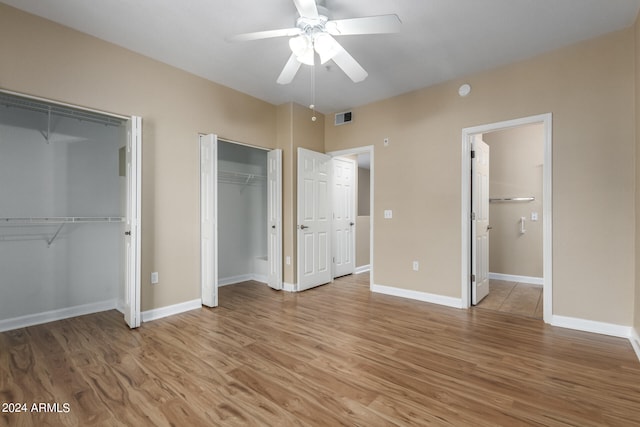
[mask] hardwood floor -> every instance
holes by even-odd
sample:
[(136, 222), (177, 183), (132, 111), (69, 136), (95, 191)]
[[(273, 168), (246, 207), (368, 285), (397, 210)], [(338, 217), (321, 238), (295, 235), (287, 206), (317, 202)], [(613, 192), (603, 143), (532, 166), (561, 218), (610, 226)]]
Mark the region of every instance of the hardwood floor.
[(626, 426), (637, 425), (640, 418), (640, 364), (627, 340), (551, 327), (537, 320), (484, 310), (460, 310), (369, 292), (367, 275), (348, 276), (331, 284), (299, 293), (278, 292), (254, 281), (220, 288), (220, 308), (202, 309), (147, 323), (137, 330), (128, 330), (119, 312), (111, 311), (8, 332), (0, 334), (0, 403), (59, 403), (61, 412), (0, 413), (0, 426), (91, 426), (96, 425), (159, 426), (335, 425), (384, 426), (400, 425), (503, 426)]
[(498, 311), (515, 315), (530, 317), (539, 319), (543, 319), (543, 290), (542, 286), (516, 282), (497, 280), (490, 280), (490, 293), (475, 307), (477, 308)]

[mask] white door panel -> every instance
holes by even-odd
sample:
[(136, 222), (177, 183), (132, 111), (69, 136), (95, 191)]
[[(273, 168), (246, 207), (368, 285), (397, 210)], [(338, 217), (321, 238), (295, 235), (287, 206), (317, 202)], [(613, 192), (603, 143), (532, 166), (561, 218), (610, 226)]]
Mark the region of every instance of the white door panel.
[(333, 276), (336, 277), (352, 274), (355, 270), (355, 206), (356, 202), (355, 195), (355, 179), (357, 167), (356, 163), (353, 159), (337, 158), (332, 159), (333, 169), (333, 257), (334, 267)]
[(331, 208), (330, 190), (331, 178), (331, 156), (298, 147), (298, 287), (299, 291), (327, 283), (331, 280), (331, 220), (330, 216)]
[(279, 290), (283, 289), (282, 264), (282, 150), (276, 149), (269, 152), (267, 156), (268, 168), (268, 196), (268, 220), (268, 276), (267, 280), (270, 287)]
[(490, 156), (489, 146), (482, 141), (481, 135), (475, 135), (472, 144), (472, 186), (472, 224), (471, 228), (472, 242), (471, 254), (472, 294), (472, 304), (478, 304), (489, 292), (489, 176), (489, 160)]
[(216, 307), (218, 303), (218, 282), (217, 265), (218, 261), (217, 252), (217, 175), (217, 136), (213, 134), (200, 136), (200, 168), (201, 232), (201, 292), (202, 304), (211, 307)]
[(140, 280), (141, 256), (141, 203), (141, 132), (142, 126), (140, 117), (132, 116), (128, 123), (126, 153), (126, 178), (127, 182), (125, 248), (125, 260), (124, 315), (125, 321), (132, 328), (140, 327), (140, 290), (141, 284)]

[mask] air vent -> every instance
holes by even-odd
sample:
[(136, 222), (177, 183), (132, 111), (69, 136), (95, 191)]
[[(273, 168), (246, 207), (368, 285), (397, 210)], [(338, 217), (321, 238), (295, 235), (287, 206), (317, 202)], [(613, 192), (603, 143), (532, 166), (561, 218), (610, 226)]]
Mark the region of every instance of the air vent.
[(335, 124), (336, 126), (341, 125), (352, 122), (352, 112), (350, 111), (348, 112), (344, 112), (335, 114)]

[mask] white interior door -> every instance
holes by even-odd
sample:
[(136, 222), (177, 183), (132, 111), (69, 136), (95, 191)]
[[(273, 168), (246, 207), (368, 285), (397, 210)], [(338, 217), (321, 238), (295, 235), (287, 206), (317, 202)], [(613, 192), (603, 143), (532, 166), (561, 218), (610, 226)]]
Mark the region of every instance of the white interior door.
[(282, 149), (275, 149), (268, 152), (267, 156), (268, 168), (267, 166), (268, 196), (267, 208), (268, 214), (268, 269), (269, 267), (267, 282), (270, 287), (279, 290), (283, 289), (282, 252)]
[(217, 134), (200, 135), (200, 187), (201, 217), (201, 296), (203, 305), (213, 307), (218, 306), (218, 290), (217, 223)]
[(331, 156), (298, 147), (297, 215), (298, 223), (298, 248), (297, 252), (298, 290), (302, 291), (331, 281), (331, 201), (330, 197), (331, 185)]
[(126, 200), (125, 237), (125, 280), (123, 304), (124, 317), (127, 324), (132, 328), (139, 327), (141, 322), (140, 310), (141, 264), (141, 150), (141, 118), (134, 116), (128, 122), (126, 150), (126, 191), (127, 195)]
[(471, 145), (472, 149), (472, 189), (471, 252), (471, 272), (472, 304), (478, 304), (489, 292), (489, 184), (489, 146), (482, 140), (482, 135), (475, 135)]
[(344, 158), (333, 158), (332, 194), (333, 206), (332, 240), (333, 244), (333, 278), (355, 273), (355, 212), (356, 198), (355, 183), (357, 166), (355, 160)]

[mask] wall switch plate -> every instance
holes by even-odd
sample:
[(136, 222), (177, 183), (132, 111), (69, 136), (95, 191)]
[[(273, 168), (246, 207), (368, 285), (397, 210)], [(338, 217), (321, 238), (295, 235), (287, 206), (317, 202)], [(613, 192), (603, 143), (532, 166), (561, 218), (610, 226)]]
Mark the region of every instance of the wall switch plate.
[(286, 256), (286, 263), (287, 265), (291, 265), (291, 258), (290, 256)]
[(392, 210), (385, 210), (384, 213), (384, 218), (387, 219), (392, 219)]
[(538, 221), (538, 212), (532, 212), (531, 215), (531, 221)]
[(417, 261), (413, 261), (413, 263), (412, 267), (414, 271), (419, 271), (419, 262)]
[(151, 275), (151, 284), (157, 284), (159, 281), (159, 276), (158, 272), (152, 272)]

